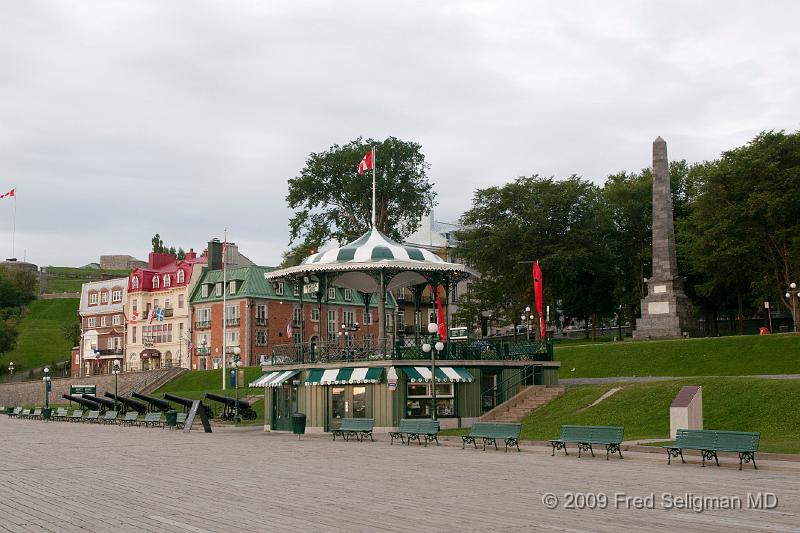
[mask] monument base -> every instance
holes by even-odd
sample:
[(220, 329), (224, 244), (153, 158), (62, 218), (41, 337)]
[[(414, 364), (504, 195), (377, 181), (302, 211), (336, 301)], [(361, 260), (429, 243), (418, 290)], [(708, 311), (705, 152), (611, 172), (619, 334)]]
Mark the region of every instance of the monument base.
[(692, 318), (691, 304), (683, 291), (681, 283), (678, 279), (670, 280), (651, 280), (647, 281), (648, 287), (648, 294), (641, 302), (641, 308), (642, 316), (636, 320), (636, 327), (632, 335), (633, 339), (661, 339), (678, 338), (686, 336), (693, 336), (697, 334), (696, 322)]

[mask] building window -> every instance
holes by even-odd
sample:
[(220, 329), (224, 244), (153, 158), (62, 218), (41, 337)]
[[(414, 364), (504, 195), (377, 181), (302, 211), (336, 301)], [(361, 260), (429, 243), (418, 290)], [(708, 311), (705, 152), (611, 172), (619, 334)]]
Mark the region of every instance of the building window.
[(92, 292), (94, 293), (89, 293), (89, 305), (97, 305), (98, 301), (98, 296), (96, 292)]
[(209, 288), (207, 284), (203, 284), (201, 287), (201, 297), (205, 298), (208, 297), (208, 288)]
[(184, 270), (180, 269), (179, 268), (176, 275), (177, 277), (176, 282), (180, 284), (180, 283), (184, 283), (185, 279), (185, 275)]
[(386, 312), (385, 317), (385, 322), (387, 331), (389, 332), (393, 331), (394, 319), (393, 313), (391, 312)]
[(96, 327), (96, 317), (89, 317), (87, 320), (87, 327), (92, 328)]
[(240, 309), (239, 305), (226, 306), (225, 318), (226, 318), (226, 326), (235, 326), (239, 325), (240, 321)]
[(296, 283), (294, 284), (293, 285), (293, 294), (295, 297), (299, 296), (299, 287), (297, 283)]
[(122, 291), (118, 289), (116, 289), (112, 291), (112, 302), (114, 303), (118, 303), (122, 301)]
[(112, 320), (112, 325), (117, 326), (121, 324), (121, 315), (113, 315)]
[(133, 289), (138, 289), (139, 285), (139, 279), (137, 276), (133, 276), (131, 280), (131, 285)]
[(220, 297), (218, 296), (222, 296), (222, 283), (218, 282), (215, 285), (215, 296)]
[(363, 324), (366, 325), (370, 325), (374, 322), (372, 322), (372, 317), (371, 310), (365, 309), (363, 311)]
[(285, 290), (284, 282), (280, 281), (274, 286), (276, 295), (281, 296), (285, 295), (284, 294)]
[(101, 304), (108, 304), (108, 291), (104, 291), (102, 292), (101, 293)]
[(155, 288), (159, 288), (159, 279), (158, 275), (154, 275), (152, 279), (152, 287)]
[(131, 330), (132, 343), (135, 344), (137, 341), (137, 327), (135, 326), (133, 326)]
[(295, 307), (293, 311), (293, 319), (297, 325), (298, 327), (302, 320), (302, 312), (300, 308), (299, 307)]
[(268, 342), (268, 339), (267, 330), (257, 330), (256, 335), (256, 345), (259, 346), (266, 346)]
[(169, 274), (165, 274), (163, 277), (163, 286), (166, 288), (170, 287), (170, 283), (171, 281), (170, 276)]
[(139, 300), (135, 299), (133, 300), (132, 301), (132, 312), (135, 313), (138, 311), (138, 301)]
[(336, 288), (334, 287), (330, 287), (328, 290), (328, 300), (335, 300), (336, 298)]
[(209, 327), (211, 319), (211, 312), (210, 308), (200, 308), (198, 311), (198, 327)]
[(344, 292), (344, 300), (349, 302), (352, 301), (352, 289), (345, 288), (343, 292)]
[(232, 347), (239, 346), (239, 330), (228, 330), (227, 333), (227, 343), (226, 343), (228, 347)]
[(235, 295), (236, 293), (236, 284), (237, 286), (236, 280), (231, 280), (229, 283), (229, 294), (231, 295)]
[(178, 297), (178, 308), (181, 309), (184, 307), (184, 294), (179, 294)]
[(398, 332), (400, 332), (404, 331), (405, 327), (405, 321), (404, 310), (399, 308), (396, 315), (397, 319), (397, 323), (396, 327)]
[(263, 326), (267, 326), (267, 306), (263, 304), (258, 304), (256, 307), (256, 325)]
[(170, 303), (171, 303), (169, 299), (165, 299), (164, 307), (165, 309), (169, 309), (171, 308)]
[(334, 309), (332, 310), (328, 309), (327, 312), (327, 327), (326, 329), (329, 343), (336, 342), (338, 329), (337, 328), (337, 311)]
[[(420, 417), (429, 418), (431, 414), (432, 383), (407, 383), (407, 398), (406, 415), (409, 417)], [(436, 383), (437, 407), (437, 415), (446, 417), (455, 415), (454, 402), (454, 387), (453, 383)]]
[(320, 312), (319, 308), (312, 308), (310, 312), (310, 320), (313, 322), (319, 322), (320, 316)]
[(106, 327), (107, 325), (107, 316), (102, 316), (101, 319), (100, 323), (101, 327)]
[(343, 323), (348, 326), (353, 326), (355, 322), (355, 315), (354, 311), (348, 311), (350, 310), (346, 311), (343, 311)]

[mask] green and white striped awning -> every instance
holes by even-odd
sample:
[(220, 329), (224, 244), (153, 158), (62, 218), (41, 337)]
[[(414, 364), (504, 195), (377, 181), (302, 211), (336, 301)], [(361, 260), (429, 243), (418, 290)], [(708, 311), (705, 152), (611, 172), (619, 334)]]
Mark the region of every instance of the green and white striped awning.
[(276, 387), (282, 385), (287, 380), (297, 375), (301, 371), (297, 370), (288, 370), (284, 371), (275, 371), (266, 373), (256, 380), (250, 383), (248, 387)]
[(331, 385), (348, 384), (377, 383), (381, 381), (383, 377), (384, 368), (380, 367), (358, 367), (354, 368), (315, 369), (311, 369), (308, 377), (304, 384), (309, 385)]
[[(463, 367), (436, 366), (436, 382), (472, 382), (475, 378)], [(405, 373), (411, 382), (431, 382), (431, 366), (400, 366), (399, 368)]]

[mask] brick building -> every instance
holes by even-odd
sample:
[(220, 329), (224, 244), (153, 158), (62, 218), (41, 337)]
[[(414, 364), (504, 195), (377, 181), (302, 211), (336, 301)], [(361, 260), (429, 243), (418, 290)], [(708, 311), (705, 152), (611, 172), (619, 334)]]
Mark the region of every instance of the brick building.
[(80, 343), (72, 361), (72, 375), (109, 374), (115, 361), (123, 362), (126, 337), (126, 318), (124, 310), (127, 299), (128, 278), (119, 278), (82, 284), (79, 311), (81, 323), (81, 332)]

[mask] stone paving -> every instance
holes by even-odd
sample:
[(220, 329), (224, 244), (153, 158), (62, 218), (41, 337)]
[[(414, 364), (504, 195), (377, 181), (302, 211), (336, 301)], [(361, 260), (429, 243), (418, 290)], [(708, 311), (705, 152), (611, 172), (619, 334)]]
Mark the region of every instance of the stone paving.
[[(221, 428), (210, 434), (153, 429), (17, 420), (9, 420), (0, 416), (0, 531), (102, 532), (145, 531), (193, 532), (278, 531), (475, 531), (500, 530), (587, 531), (799, 531), (800, 523), (800, 462), (759, 461), (760, 470), (738, 470), (738, 460), (722, 458), (723, 467), (699, 467), (699, 457), (687, 458), (690, 463), (667, 466), (662, 454), (627, 453), (625, 460), (556, 455), (541, 446), (523, 446), (523, 453), (464, 450), (453, 441), (430, 447), (392, 445), (380, 434), (374, 442), (332, 442), (329, 438), (261, 432), (260, 428)], [(663, 492), (678, 496), (742, 498), (742, 510), (665, 510)], [(748, 509), (748, 494), (773, 493), (777, 498), (776, 509)], [(575, 497), (576, 506), (603, 507), (601, 493), (607, 497), (606, 509), (565, 509), (568, 493), (587, 495)], [(557, 509), (549, 510), (542, 501), (547, 492), (559, 497)], [(653, 504), (644, 499), (641, 510), (628, 498), (654, 496)]]

